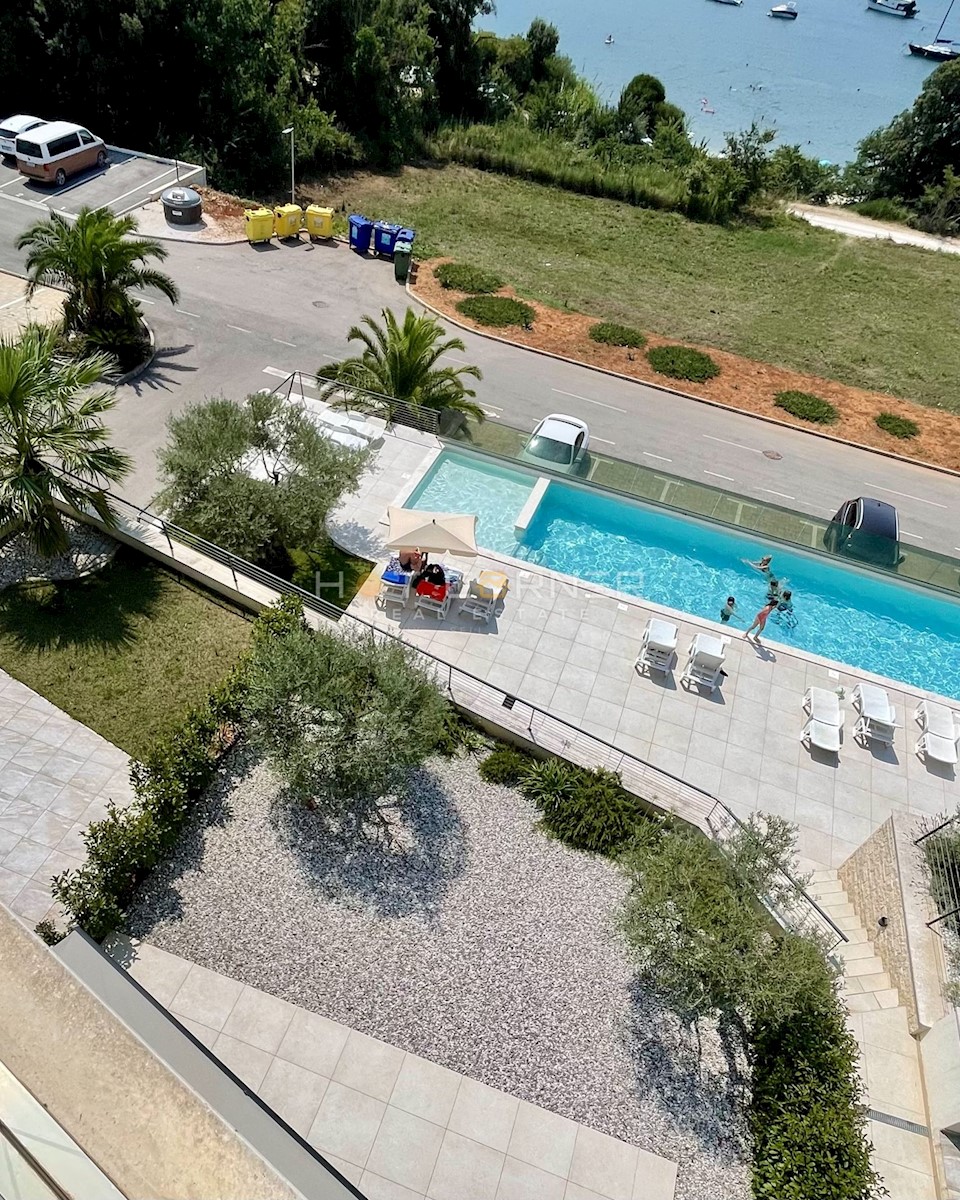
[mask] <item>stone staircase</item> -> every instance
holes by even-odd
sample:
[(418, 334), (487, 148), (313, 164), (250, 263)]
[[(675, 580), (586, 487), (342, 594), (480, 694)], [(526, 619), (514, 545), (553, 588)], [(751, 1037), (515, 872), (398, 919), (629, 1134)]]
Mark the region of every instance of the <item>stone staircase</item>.
[(849, 939), (834, 951), (843, 964), (842, 994), (848, 1013), (848, 1024), (860, 1047), (860, 1072), (864, 1088), (864, 1098), (869, 1110), (868, 1134), (873, 1146), (873, 1163), (888, 1189), (891, 1200), (937, 1200), (933, 1148), (929, 1131), (917, 1043), (910, 1033), (908, 1015), (868, 933), (848, 899), (836, 870), (819, 870), (812, 877), (809, 893)]

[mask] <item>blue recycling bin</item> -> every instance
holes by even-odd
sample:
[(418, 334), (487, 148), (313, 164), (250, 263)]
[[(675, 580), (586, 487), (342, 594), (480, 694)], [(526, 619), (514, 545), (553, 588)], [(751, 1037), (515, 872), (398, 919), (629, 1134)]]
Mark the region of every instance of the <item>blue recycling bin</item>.
[(369, 250), (373, 228), (373, 221), (360, 214), (350, 214), (348, 218), (349, 234), (349, 242), (351, 249), (360, 254), (365, 254)]
[(413, 229), (405, 227), (401, 227), (398, 231), (396, 239), (398, 241), (402, 240), (412, 244), (415, 238), (415, 232)]
[(374, 250), (377, 255), (388, 257), (392, 257), (400, 229), (398, 225), (383, 221), (377, 221), (374, 225)]

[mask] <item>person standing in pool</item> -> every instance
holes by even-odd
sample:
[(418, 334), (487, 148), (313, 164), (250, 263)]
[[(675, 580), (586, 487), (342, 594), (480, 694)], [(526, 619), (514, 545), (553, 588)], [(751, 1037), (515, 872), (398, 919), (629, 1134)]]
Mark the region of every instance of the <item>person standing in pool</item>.
[(750, 636), (754, 629), (758, 630), (755, 637), (756, 644), (760, 644), (760, 635), (764, 630), (768, 618), (777, 608), (779, 603), (779, 599), (775, 598), (768, 601), (766, 605), (758, 612), (751, 626), (744, 634), (745, 638), (750, 639)]

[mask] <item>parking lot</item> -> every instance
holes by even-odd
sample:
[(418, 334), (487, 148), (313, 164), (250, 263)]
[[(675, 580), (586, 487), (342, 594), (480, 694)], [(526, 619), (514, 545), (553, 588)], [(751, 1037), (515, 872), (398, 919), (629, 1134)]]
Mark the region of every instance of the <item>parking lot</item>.
[(195, 183), (206, 182), (203, 169), (187, 163), (174, 164), (112, 148), (106, 169), (95, 168), (70, 178), (63, 188), (38, 183), (21, 175), (15, 165), (6, 160), (0, 160), (0, 201), (56, 211), (72, 217), (84, 206), (93, 207), (107, 206), (118, 215), (131, 211), (155, 196), (162, 190), (180, 181)]

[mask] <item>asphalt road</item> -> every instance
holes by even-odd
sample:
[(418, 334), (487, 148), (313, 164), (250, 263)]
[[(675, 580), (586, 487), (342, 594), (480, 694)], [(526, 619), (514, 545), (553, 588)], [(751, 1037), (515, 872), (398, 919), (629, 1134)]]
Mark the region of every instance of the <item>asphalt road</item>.
[[(588, 421), (596, 449), (818, 516), (830, 517), (844, 499), (866, 493), (897, 505), (906, 542), (952, 555), (960, 554), (960, 479), (723, 410), (465, 333), (464, 361), (476, 362), (485, 373), (477, 395), (492, 419), (530, 429), (546, 412), (567, 412)], [(401, 312), (409, 300), (393, 279), (392, 264), (358, 258), (345, 247), (305, 243), (221, 247), (169, 242), (166, 266), (183, 293), (176, 309), (161, 297), (147, 294), (147, 315), (162, 348), (150, 372), (122, 390), (111, 421), (117, 442), (135, 456), (137, 468), (123, 489), (129, 500), (146, 506), (159, 488), (154, 455), (165, 439), (165, 419), (193, 401), (212, 395), (240, 396), (275, 383), (290, 370), (312, 371), (347, 352), (346, 332), (365, 312), (376, 316), (385, 305)], [(37, 214), (0, 200), (0, 268), (22, 272), (22, 255), (13, 248), (14, 238)]]

